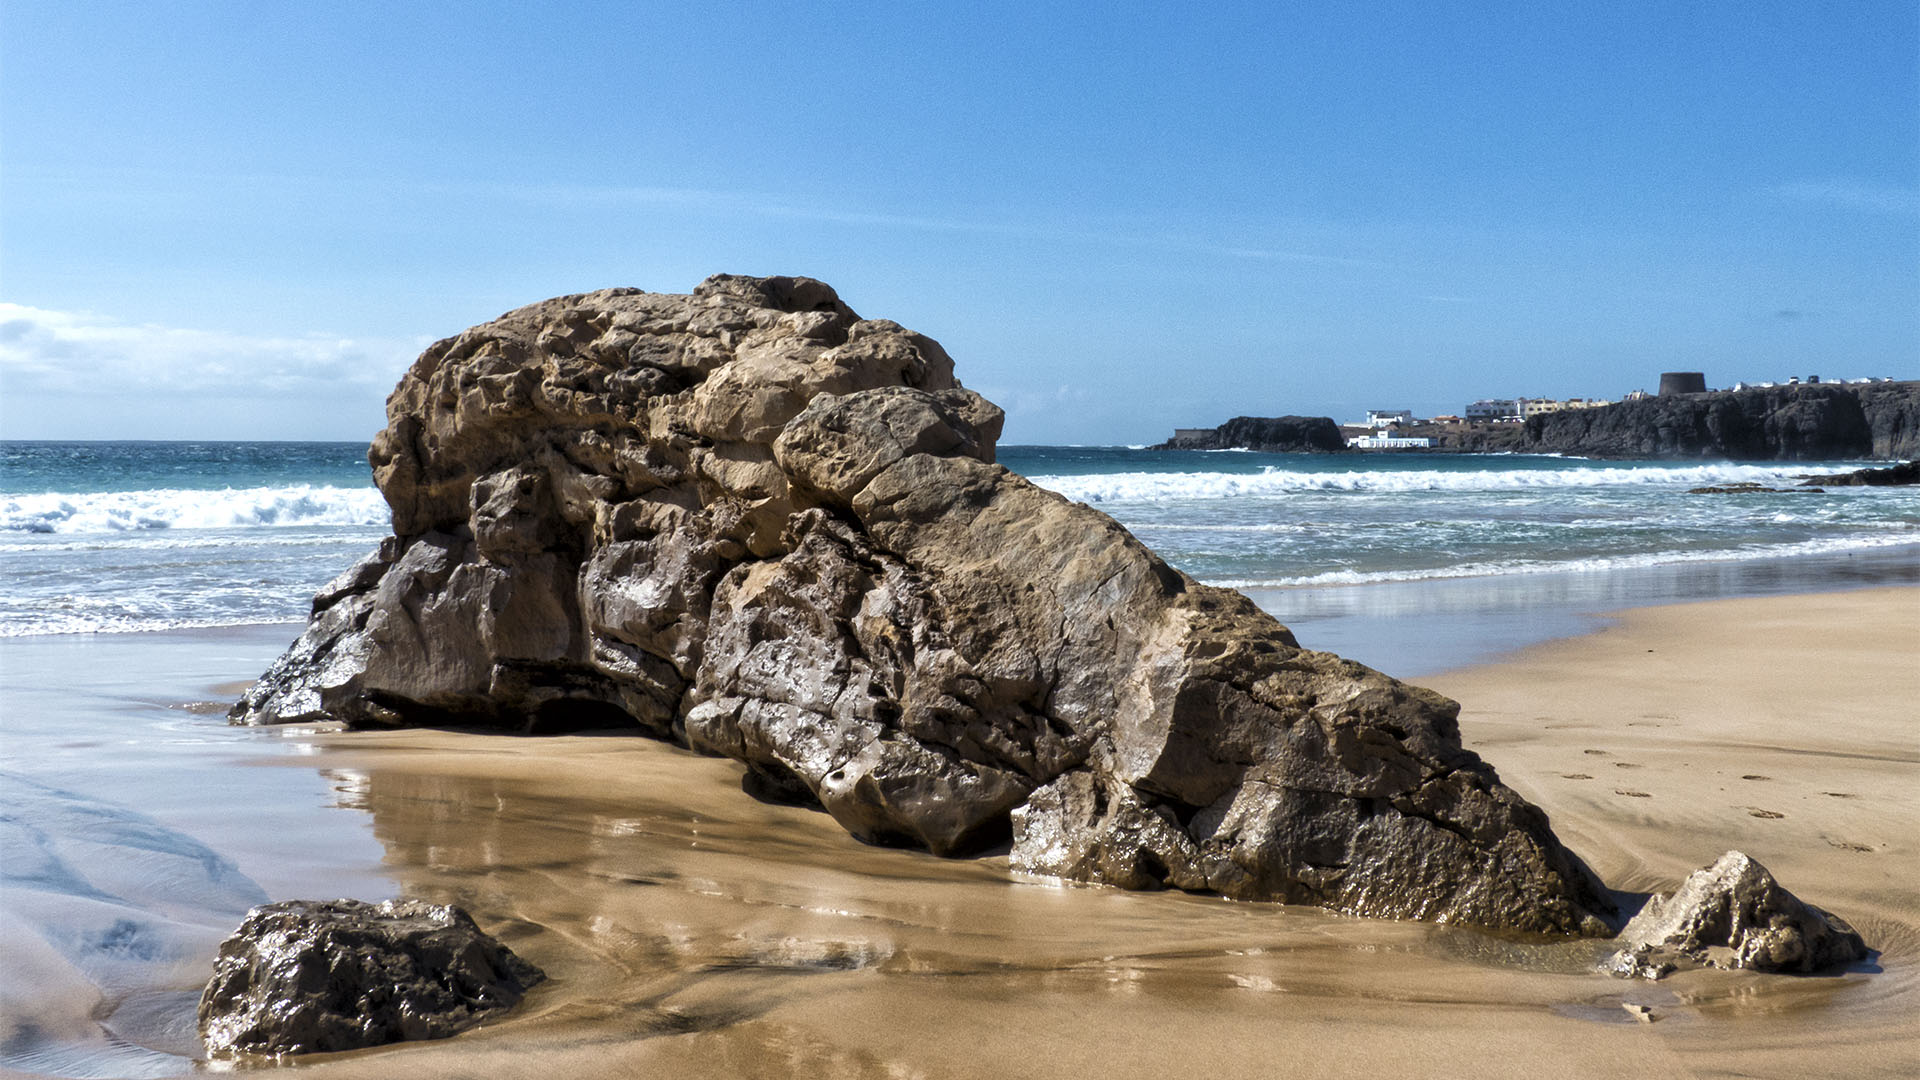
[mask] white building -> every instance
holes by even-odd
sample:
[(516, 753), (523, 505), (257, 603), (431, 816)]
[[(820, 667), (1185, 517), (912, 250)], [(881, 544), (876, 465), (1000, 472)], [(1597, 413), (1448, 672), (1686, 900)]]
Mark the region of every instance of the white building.
[(1359, 436), (1347, 439), (1347, 447), (1357, 449), (1429, 449), (1432, 445), (1432, 439), (1424, 437)]
[(1413, 418), (1411, 410), (1367, 410), (1367, 426), (1377, 430), (1393, 426), (1397, 424), (1410, 424)]
[(1520, 418), (1520, 402), (1515, 399), (1481, 399), (1466, 406), (1465, 413), (1467, 420), (1496, 420)]

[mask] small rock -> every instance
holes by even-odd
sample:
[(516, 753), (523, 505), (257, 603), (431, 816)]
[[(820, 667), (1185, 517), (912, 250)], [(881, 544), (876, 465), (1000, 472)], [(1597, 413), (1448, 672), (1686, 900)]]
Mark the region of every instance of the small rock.
[(1805, 485), (1794, 488), (1774, 488), (1751, 482), (1737, 482), (1732, 484), (1698, 487), (1689, 490), (1688, 494), (1752, 494), (1763, 493), (1774, 494), (1797, 493), (1824, 493), (1824, 489)]
[(1639, 1022), (1646, 1024), (1654, 1023), (1658, 1018), (1651, 1008), (1639, 1004), (1622, 1002), (1622, 1009)]
[(342, 1051), (411, 1040), (444, 1038), (512, 1008), (545, 974), (485, 933), (458, 907), (401, 901), (373, 904), (346, 899), (331, 901), (286, 901), (255, 907), (222, 946), (198, 1010), (199, 1029), (210, 1054), (250, 1053), (272, 1055)]
[(1654, 896), (1623, 930), (1618, 940), (1624, 947), (1602, 962), (1600, 969), (1616, 976), (1658, 979), (1682, 967), (1704, 966), (1769, 972), (1808, 973), (1864, 959), (1869, 950), (1860, 936), (1842, 919), (1798, 899), (1778, 884), (1763, 865), (1734, 850), (1709, 867), (1693, 873), (1672, 896)]

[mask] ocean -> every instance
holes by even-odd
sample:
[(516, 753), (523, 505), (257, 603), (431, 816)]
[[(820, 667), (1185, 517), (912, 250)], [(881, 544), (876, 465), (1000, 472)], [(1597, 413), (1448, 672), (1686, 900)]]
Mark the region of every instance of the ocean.
[[(1920, 559), (1920, 490), (1844, 488), (1825, 493), (1694, 495), (1695, 487), (1741, 483), (1790, 488), (1801, 475), (1859, 467), (1858, 461), (1819, 464), (1623, 463), (1539, 456), (1321, 455), (1164, 451), (1119, 447), (1006, 446), (999, 460), (1040, 485), (1111, 514), (1174, 565), (1205, 582), (1243, 589), (1284, 619), (1307, 622), (1366, 612), (1377, 623), (1336, 634), (1324, 647), (1361, 652), (1385, 631), (1376, 621), (1442, 610), (1502, 623), (1504, 611), (1530, 610), (1535, 618), (1577, 607), (1823, 587), (1849, 576), (1909, 578)], [(288, 622), (304, 618), (313, 591), (376, 544), (389, 520), (359, 443), (9, 443), (0, 444), (0, 636), (127, 632)]]

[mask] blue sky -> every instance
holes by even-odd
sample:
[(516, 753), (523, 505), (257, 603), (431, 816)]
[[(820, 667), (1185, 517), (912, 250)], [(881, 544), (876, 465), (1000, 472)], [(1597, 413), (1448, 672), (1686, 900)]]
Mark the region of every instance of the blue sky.
[(1039, 5), (9, 3), (0, 18), (0, 347), (0, 436), (15, 438), (366, 438), (381, 425), (383, 396), (423, 344), (542, 297), (618, 284), (682, 293), (711, 272), (808, 274), (831, 282), (862, 315), (893, 318), (944, 342), (965, 382), (1009, 409), (1006, 442), (1138, 443), (1240, 414), (1358, 414), (1368, 406), (1454, 412), (1477, 396), (1616, 396), (1670, 369), (1703, 369), (1715, 385), (1791, 374), (1920, 376), (1920, 9), (1910, 2), (1624, 4), (1118, 5), (1093, 13)]

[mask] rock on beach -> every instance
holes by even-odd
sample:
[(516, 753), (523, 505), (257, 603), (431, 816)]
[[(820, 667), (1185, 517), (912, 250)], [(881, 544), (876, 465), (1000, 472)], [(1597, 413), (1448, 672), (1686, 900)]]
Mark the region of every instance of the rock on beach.
[(1764, 866), (1743, 853), (1731, 850), (1710, 866), (1695, 872), (1670, 896), (1655, 895), (1628, 923), (1618, 938), (1623, 947), (1603, 962), (1602, 969), (1618, 976), (1657, 979), (1684, 967), (1712, 967), (1786, 973), (1810, 973), (1862, 960), (1869, 952), (1862, 938), (1844, 920), (1804, 902), (1779, 885)]
[(208, 1051), (216, 1056), (243, 1053), (271, 1055), (345, 1051), (403, 1041), (444, 1038), (512, 1008), (545, 974), (485, 933), (459, 908), (414, 902), (295, 901), (255, 907), (223, 945), (197, 1011), (199, 1028)]
[(744, 763), (753, 791), (818, 806), (859, 839), (957, 856), (1009, 842), (1016, 871), (1136, 888), (1171, 887), (1527, 932), (1604, 933), (1613, 908), (1589, 871), (1554, 838), (1546, 817), (1461, 744), (1455, 702), (1330, 654), (1309, 650), (1241, 594), (1202, 585), (1165, 563), (1106, 515), (1037, 487), (993, 461), (1003, 413), (955, 379), (952, 359), (936, 341), (890, 321), (860, 317), (818, 280), (720, 275), (682, 296), (613, 289), (537, 302), (430, 346), (400, 381), (369, 457), (393, 518), (393, 536), (317, 595), (308, 629), (232, 710), (238, 724), (338, 719), (351, 726), (476, 725), (534, 733), (620, 726)]

